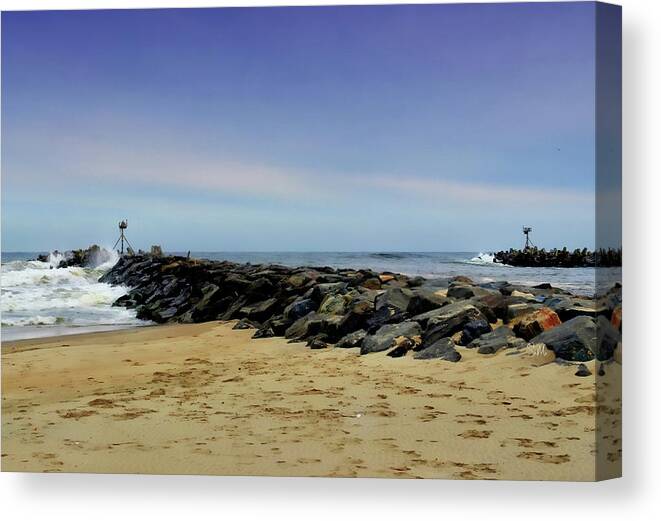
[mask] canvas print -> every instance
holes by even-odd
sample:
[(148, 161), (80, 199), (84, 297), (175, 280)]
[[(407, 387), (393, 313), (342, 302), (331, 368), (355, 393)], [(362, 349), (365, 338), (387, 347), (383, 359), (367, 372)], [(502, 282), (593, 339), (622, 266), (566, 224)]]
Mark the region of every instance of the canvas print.
[(2, 12), (2, 471), (229, 475), (595, 481), (621, 475), (622, 286), (621, 281), (621, 8), (596, 2), (540, 3), (42, 11)]

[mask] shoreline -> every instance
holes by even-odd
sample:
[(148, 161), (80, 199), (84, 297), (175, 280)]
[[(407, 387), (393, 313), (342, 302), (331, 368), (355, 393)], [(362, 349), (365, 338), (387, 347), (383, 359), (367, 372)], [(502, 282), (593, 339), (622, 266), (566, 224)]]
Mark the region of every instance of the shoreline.
[(146, 323), (142, 325), (137, 324), (117, 325), (61, 326), (50, 325), (40, 326), (2, 326), (2, 344), (10, 342), (28, 341), (42, 339), (50, 339), (97, 333), (128, 330), (136, 328), (149, 327), (155, 325)]
[[(282, 338), (250, 339), (251, 331), (231, 329), (235, 323), (178, 324), (3, 344), (2, 471), (133, 473), (497, 479), (592, 480), (598, 477), (595, 456), (603, 457), (601, 472), (616, 473), (619, 463), (618, 442), (594, 423), (602, 417), (618, 421), (620, 402), (602, 393), (607, 386), (618, 386), (622, 366), (608, 361), (604, 377), (577, 378), (574, 364), (545, 363), (537, 366), (538, 360), (524, 351), (504, 350), (488, 357), (462, 347), (462, 360), (456, 364), (438, 360), (415, 360), (411, 354), (394, 360), (382, 352), (360, 357), (357, 349), (310, 350), (302, 343), (288, 343)], [(610, 443), (606, 452), (595, 454), (601, 436)], [(596, 361), (585, 363), (596, 376)]]

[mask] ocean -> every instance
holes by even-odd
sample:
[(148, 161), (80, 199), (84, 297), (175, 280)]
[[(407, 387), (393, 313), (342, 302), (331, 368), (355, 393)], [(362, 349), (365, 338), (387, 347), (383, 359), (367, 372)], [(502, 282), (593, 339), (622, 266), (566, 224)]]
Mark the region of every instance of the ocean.
[[(135, 311), (110, 306), (116, 299), (127, 292), (129, 288), (98, 283), (98, 278), (116, 262), (117, 256), (98, 266), (87, 268), (56, 268), (61, 258), (51, 254), (49, 262), (34, 261), (39, 252), (3, 252), (1, 280), (1, 335), (3, 340), (7, 340), (116, 329), (150, 324), (135, 318)], [(596, 268), (523, 268), (506, 266), (494, 263), (492, 255), (478, 252), (382, 252), (191, 252), (192, 257), (214, 260), (226, 260), (243, 263), (275, 263), (290, 266), (330, 266), (336, 268), (367, 268), (379, 271), (388, 271), (429, 278), (438, 278), (465, 275), (478, 282), (505, 280), (526, 285), (533, 285), (547, 282), (580, 295), (592, 295), (595, 290)], [(600, 268), (599, 278), (602, 279), (602, 271), (607, 271), (604, 278), (619, 280), (619, 268)], [(188, 252), (172, 252), (185, 256)]]

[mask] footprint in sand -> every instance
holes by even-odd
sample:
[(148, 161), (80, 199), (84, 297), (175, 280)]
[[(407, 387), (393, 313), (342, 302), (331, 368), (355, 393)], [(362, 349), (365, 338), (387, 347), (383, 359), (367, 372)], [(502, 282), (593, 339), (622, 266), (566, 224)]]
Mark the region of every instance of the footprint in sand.
[(114, 403), (112, 400), (100, 398), (99, 398), (89, 401), (87, 405), (94, 407), (114, 407)]
[(465, 439), (480, 439), (489, 438), (493, 431), (487, 430), (471, 430), (463, 431), (463, 433), (458, 434), (459, 437), (463, 437)]
[(62, 418), (67, 419), (74, 419), (78, 420), (78, 419), (96, 414), (96, 411), (88, 410), (79, 410), (74, 409), (66, 411), (57, 411), (58, 415)]
[(510, 438), (503, 440), (500, 445), (502, 447), (512, 446), (512, 445), (524, 448), (553, 448), (557, 447), (557, 443), (549, 441), (541, 440), (543, 441), (535, 441), (531, 439), (527, 438)]
[(560, 464), (569, 462), (571, 458), (568, 454), (557, 454), (557, 455), (540, 452), (528, 451), (530, 452), (523, 452), (518, 454), (517, 457), (524, 459), (535, 461), (543, 463), (556, 464)]

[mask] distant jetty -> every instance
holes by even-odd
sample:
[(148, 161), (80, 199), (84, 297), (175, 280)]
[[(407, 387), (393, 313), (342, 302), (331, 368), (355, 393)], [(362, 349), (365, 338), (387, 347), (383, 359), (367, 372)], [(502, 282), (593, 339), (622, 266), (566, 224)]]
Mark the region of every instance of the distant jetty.
[(529, 247), (522, 250), (511, 249), (507, 251), (499, 251), (494, 254), (494, 262), (517, 267), (561, 267), (565, 268), (586, 267), (618, 267), (622, 265), (622, 249), (600, 249), (595, 252), (586, 248), (570, 251), (566, 248), (546, 250), (543, 248)]

